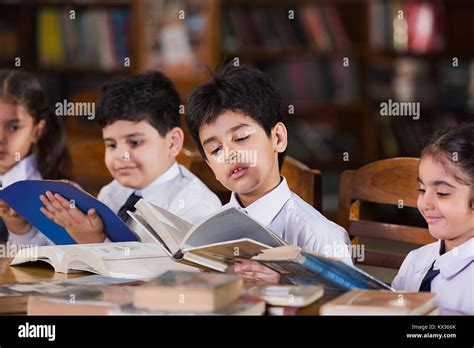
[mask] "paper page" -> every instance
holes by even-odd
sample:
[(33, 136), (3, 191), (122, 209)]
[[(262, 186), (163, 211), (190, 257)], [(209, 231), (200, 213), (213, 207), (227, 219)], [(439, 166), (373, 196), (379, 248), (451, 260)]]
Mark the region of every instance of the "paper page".
[(186, 237), (181, 249), (186, 249), (201, 246), (246, 238), (250, 239), (263, 244), (269, 247), (277, 247), (283, 245), (281, 239), (276, 237), (272, 232), (254, 220), (246, 214), (234, 208), (226, 208), (220, 210), (190, 231)]
[(162, 248), (162, 247), (155, 243), (125, 242), (120, 243), (108, 243), (86, 244), (76, 245), (75, 249), (84, 251), (97, 257), (105, 260), (116, 259), (125, 259), (142, 258), (164, 256), (169, 257)]

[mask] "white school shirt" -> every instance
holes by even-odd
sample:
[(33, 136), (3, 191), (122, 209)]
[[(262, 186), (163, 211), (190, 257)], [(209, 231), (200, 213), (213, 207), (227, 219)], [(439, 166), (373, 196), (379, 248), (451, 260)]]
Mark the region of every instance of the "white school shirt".
[(286, 180), (283, 176), (280, 184), (274, 189), (245, 208), (241, 207), (235, 192), (232, 193), (230, 201), (224, 207), (235, 207), (245, 212), (251, 217), (268, 228), (288, 243), (320, 253), (330, 257), (336, 257), (348, 264), (352, 266), (352, 260), (349, 253), (349, 248), (350, 240), (345, 229), (329, 220), (320, 213), (296, 194), (290, 191)]
[(440, 253), (444, 248), (444, 241), (438, 241), (424, 246), (410, 252), (405, 259), (397, 275), (391, 284), (394, 289), (399, 290), (418, 292), (423, 279), (435, 260), (433, 269), (441, 272), (431, 281), (431, 290), (435, 295), (435, 301), (442, 314), (448, 314), (461, 313), (474, 315), (474, 238), (472, 238), (461, 245), (443, 254)]
[(169, 211), (190, 223), (194, 224), (219, 209), (222, 205), (218, 197), (196, 176), (184, 167), (175, 162), (169, 169), (144, 188), (139, 190), (123, 186), (118, 181), (114, 180), (110, 183), (102, 188), (98, 195), (98, 199), (108, 206), (115, 214), (119, 211), (130, 195), (134, 192), (145, 200)]
[[(35, 154), (30, 154), (19, 162), (7, 172), (0, 176), (0, 181), (3, 189), (4, 188), (20, 180), (41, 180), (42, 177), (37, 168), (37, 159)], [(32, 227), (26, 234), (20, 235), (15, 234), (9, 231), (8, 236), (8, 244), (25, 245), (37, 245), (42, 246), (55, 244), (36, 228)]]

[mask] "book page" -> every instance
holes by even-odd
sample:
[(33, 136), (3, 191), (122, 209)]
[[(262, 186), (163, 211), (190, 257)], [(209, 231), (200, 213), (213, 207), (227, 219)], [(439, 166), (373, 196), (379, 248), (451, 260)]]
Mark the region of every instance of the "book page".
[(74, 247), (74, 245), (64, 245), (60, 246), (44, 246), (40, 247), (36, 246), (21, 249), (15, 256), (10, 264), (11, 266), (23, 264), (29, 262), (33, 262), (40, 261), (45, 262), (49, 264), (54, 268), (56, 272), (61, 272), (64, 270), (62, 262), (67, 251)]
[[(158, 244), (154, 243), (126, 242), (120, 243), (109, 243), (87, 244), (76, 245), (74, 248), (75, 251), (69, 252), (68, 255), (78, 254), (78, 250), (83, 257), (91, 257), (100, 258), (105, 260), (118, 259), (129, 259), (138, 258), (155, 257), (168, 256)], [(83, 260), (87, 262), (87, 259)]]
[(173, 255), (179, 251), (181, 242), (191, 225), (173, 214), (142, 199), (141, 199), (136, 203), (135, 207), (145, 220), (161, 238)]
[(277, 247), (285, 244), (282, 240), (265, 227), (261, 225), (246, 214), (232, 207), (221, 209), (201, 223), (191, 229), (188, 233), (182, 246), (182, 250), (201, 246), (246, 238), (250, 239), (270, 247)]
[(151, 242), (158, 243), (162, 246), (165, 252), (171, 257), (173, 256), (171, 251), (163, 240), (158, 233), (155, 232), (153, 228), (149, 225), (143, 217), (138, 211), (134, 212), (126, 211), (129, 215), (141, 228), (137, 229), (136, 233), (142, 243), (153, 243)]

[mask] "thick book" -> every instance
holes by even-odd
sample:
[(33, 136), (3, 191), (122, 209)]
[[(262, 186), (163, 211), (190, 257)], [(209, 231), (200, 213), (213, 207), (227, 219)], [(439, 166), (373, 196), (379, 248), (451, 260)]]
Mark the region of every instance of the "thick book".
[(173, 262), (158, 244), (154, 243), (123, 242), (121, 243), (81, 244), (77, 245), (47, 246), (39, 247), (35, 246), (21, 249), (12, 260), (11, 265), (16, 266), (33, 262), (44, 262), (52, 266), (57, 273), (90, 272), (105, 276), (138, 279), (155, 277), (171, 269), (195, 271), (195, 268), (186, 265)]
[(324, 286), (326, 290), (345, 291), (355, 288), (368, 289), (378, 289), (393, 290), (391, 287), (379, 280), (358, 268), (347, 264), (339, 260), (331, 258), (305, 250), (293, 245), (290, 245), (282, 247), (264, 250), (258, 255), (252, 258), (263, 264), (279, 273), (294, 283), (299, 284), (319, 284)]
[(213, 312), (228, 305), (239, 298), (242, 292), (243, 280), (240, 276), (226, 274), (206, 272), (193, 273), (189, 272), (169, 271), (146, 284), (135, 289), (134, 296), (133, 305), (139, 309), (182, 312)]
[(44, 206), (39, 197), (40, 195), (44, 195), (46, 191), (59, 194), (71, 203), (71, 205), (85, 213), (90, 209), (94, 208), (102, 219), (106, 236), (113, 242), (137, 241), (135, 234), (128, 227), (111, 209), (91, 195), (74, 185), (63, 181), (41, 180), (25, 180), (13, 183), (0, 191), (0, 200), (3, 200), (24, 219), (40, 231), (54, 243), (57, 245), (68, 244), (76, 244), (74, 240), (65, 229), (49, 219), (39, 209)]
[(207, 316), (212, 315), (263, 315), (266, 309), (265, 302), (255, 297), (246, 296), (242, 296), (231, 303), (213, 312), (196, 312), (190, 311), (182, 312), (164, 311), (140, 309), (134, 306), (131, 302), (133, 299), (133, 286), (121, 286), (108, 289), (96, 287), (82, 288), (75, 292), (75, 301), (70, 301), (70, 293), (66, 292), (56, 294), (37, 296), (30, 296), (28, 299), (28, 315), (57, 315), (61, 316), (96, 315), (144, 316), (169, 315), (203, 315)]
[(322, 297), (324, 293), (324, 287), (320, 285), (261, 285), (254, 285), (246, 290), (246, 294), (257, 297), (261, 299), (271, 306), (286, 307), (304, 307), (314, 302)]
[(134, 290), (142, 284), (125, 284), (118, 286), (84, 286), (48, 294), (29, 296), (27, 303), (27, 315), (106, 315), (112, 312), (118, 311), (122, 306), (126, 306), (132, 304)]
[(137, 235), (142, 242), (155, 242), (162, 246), (164, 250), (172, 259), (206, 267), (218, 271), (223, 271), (237, 259), (248, 259), (259, 254), (262, 250), (286, 245), (285, 241), (278, 236), (243, 212), (233, 207), (224, 207), (194, 226), (170, 212), (142, 199), (135, 204), (136, 211), (127, 213), (144, 229), (137, 229)]
[(435, 299), (434, 294), (427, 292), (399, 292), (368, 290), (354, 289), (341, 296), (323, 305), (320, 310), (320, 315), (427, 315), (435, 310)]
[(57, 281), (46, 281), (37, 283), (17, 284), (8, 284), (0, 286), (0, 314), (26, 313), (27, 309), (27, 302), (29, 296), (49, 295), (68, 291), (68, 295), (75, 294), (78, 287), (85, 287), (119, 285), (125, 285), (140, 284), (144, 282), (125, 278), (115, 278), (96, 275), (87, 276), (68, 279)]

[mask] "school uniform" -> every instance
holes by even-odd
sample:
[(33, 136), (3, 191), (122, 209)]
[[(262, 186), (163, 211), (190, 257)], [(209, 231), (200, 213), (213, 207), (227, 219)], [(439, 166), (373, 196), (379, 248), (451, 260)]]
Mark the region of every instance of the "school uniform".
[(232, 193), (230, 202), (225, 205), (227, 207), (234, 207), (243, 211), (261, 224), (268, 228), (288, 243), (320, 253), (330, 257), (335, 257), (339, 258), (348, 264), (352, 265), (352, 260), (349, 253), (350, 240), (345, 229), (332, 222), (294, 193), (290, 191), (286, 180), (283, 176), (279, 185), (271, 191), (248, 206), (244, 208), (240, 203), (235, 192)]
[(108, 206), (114, 212), (124, 219), (128, 220), (125, 213), (128, 208), (133, 211), (133, 205), (141, 198), (158, 206), (167, 210), (185, 220), (193, 224), (198, 222), (212, 213), (219, 209), (222, 205), (218, 197), (198, 178), (192, 173), (184, 167), (175, 162), (169, 169), (144, 188), (139, 190), (123, 186), (116, 180), (103, 187), (99, 193), (98, 199)]
[[(4, 174), (0, 175), (0, 179), (1, 187), (4, 188), (20, 180), (41, 180), (42, 177), (37, 167), (37, 159), (35, 154), (30, 154), (19, 162), (7, 172)], [(10, 231), (8, 231), (6, 240), (11, 244), (22, 245), (37, 245), (41, 246), (46, 245), (51, 245), (54, 243), (50, 240), (42, 233), (33, 226), (26, 234), (20, 235), (15, 234)], [(6, 230), (6, 226), (2, 229)]]
[(474, 314), (474, 238), (472, 238), (461, 245), (453, 249), (448, 252), (444, 252), (444, 241), (438, 241), (424, 246), (410, 252), (405, 259), (397, 275), (393, 281), (392, 286), (395, 290), (414, 291), (427, 290), (435, 293), (435, 300), (442, 313), (457, 313)]

